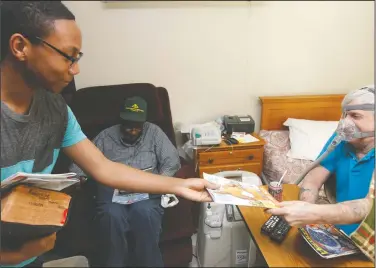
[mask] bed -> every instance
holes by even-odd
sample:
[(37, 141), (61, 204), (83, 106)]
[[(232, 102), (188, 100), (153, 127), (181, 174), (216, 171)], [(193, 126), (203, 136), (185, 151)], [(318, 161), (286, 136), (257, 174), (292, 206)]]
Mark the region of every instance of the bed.
[[(279, 179), (287, 169), (283, 182), (286, 183), (294, 183), (298, 177), (313, 160), (299, 159), (289, 157), (288, 153), (291, 148), (289, 134), (290, 136), (289, 128), (283, 125), (288, 118), (302, 119), (316, 121), (328, 121), (337, 122), (341, 116), (341, 103), (345, 95), (341, 94), (329, 95), (310, 95), (288, 96), (274, 96), (260, 97), (261, 103), (261, 123), (259, 135), (265, 139), (266, 143), (264, 153), (264, 162), (262, 179), (265, 184)], [(319, 196), (319, 202), (329, 202), (322, 187)]]

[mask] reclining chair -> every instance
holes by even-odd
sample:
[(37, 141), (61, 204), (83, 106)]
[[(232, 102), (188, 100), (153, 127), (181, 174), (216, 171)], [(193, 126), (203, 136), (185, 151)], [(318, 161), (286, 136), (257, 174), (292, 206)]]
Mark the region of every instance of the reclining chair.
[[(166, 134), (174, 145), (176, 146), (168, 93), (167, 89), (144, 83), (89, 87), (81, 89), (76, 92), (71, 90), (74, 84), (68, 87), (68, 92), (64, 89), (63, 94), (87, 137), (91, 140), (101, 131), (113, 125), (120, 123), (119, 118), (120, 108), (125, 98), (137, 95), (145, 99), (148, 104), (148, 121), (158, 125)], [(57, 235), (56, 244), (53, 253), (62, 257), (77, 255), (85, 255), (90, 261), (102, 245), (97, 245), (94, 239), (95, 235), (90, 228), (94, 210), (94, 200), (93, 181), (89, 179), (85, 182), (81, 186), (73, 195), (71, 207), (67, 224)], [(180, 201), (177, 206), (165, 210), (162, 227), (160, 246), (165, 266), (183, 266), (187, 267), (192, 258), (192, 245), (191, 236), (195, 231), (196, 219), (192, 216), (195, 212), (195, 203), (178, 197)], [(62, 152), (59, 157), (53, 173), (66, 173), (71, 162)], [(195, 177), (194, 168), (181, 159), (182, 166), (175, 176), (182, 178)]]

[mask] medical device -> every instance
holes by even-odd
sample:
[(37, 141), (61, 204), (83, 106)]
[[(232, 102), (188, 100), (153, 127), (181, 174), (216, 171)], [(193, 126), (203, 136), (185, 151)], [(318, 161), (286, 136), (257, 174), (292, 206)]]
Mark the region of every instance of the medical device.
[[(198, 263), (200, 267), (252, 267), (256, 260), (256, 247), (250, 235), (246, 225), (236, 205), (228, 205), (212, 203), (201, 203), (196, 249)], [(248, 184), (261, 185), (261, 180), (255, 173), (244, 171), (223, 171), (214, 175), (237, 181), (241, 181)]]
[(192, 146), (193, 145), (195, 146), (200, 145), (219, 145), (221, 142), (221, 132), (219, 128), (217, 126), (213, 125), (203, 125), (205, 126), (200, 126), (192, 128), (191, 133)]

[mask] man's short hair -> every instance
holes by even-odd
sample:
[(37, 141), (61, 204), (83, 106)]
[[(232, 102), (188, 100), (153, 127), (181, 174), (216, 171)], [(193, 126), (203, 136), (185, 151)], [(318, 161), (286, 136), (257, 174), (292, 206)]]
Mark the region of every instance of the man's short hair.
[(51, 33), (54, 29), (54, 21), (61, 19), (70, 20), (75, 20), (75, 17), (61, 1), (0, 1), (1, 19), (1, 55), (0, 62), (3, 61), (9, 52), (9, 41), (11, 36), (16, 33), (19, 33), (25, 36), (37, 36), (42, 38)]

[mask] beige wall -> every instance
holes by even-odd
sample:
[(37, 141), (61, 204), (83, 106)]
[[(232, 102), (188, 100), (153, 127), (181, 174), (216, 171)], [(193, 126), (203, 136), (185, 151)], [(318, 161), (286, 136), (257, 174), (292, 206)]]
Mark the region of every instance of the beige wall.
[(174, 123), (198, 123), (208, 121), (224, 114), (252, 114), (258, 126), (260, 109), (257, 97), (261, 95), (344, 93), (364, 85), (374, 83), (374, 3), (358, 1), (348, 2), (338, 1), (244, 2), (161, 2), (157, 1), (112, 3), (63, 1), (73, 11), (82, 30), (84, 57), (80, 65), (82, 73), (75, 78), (78, 88), (90, 86), (139, 82), (147, 82), (166, 87), (170, 94)]

